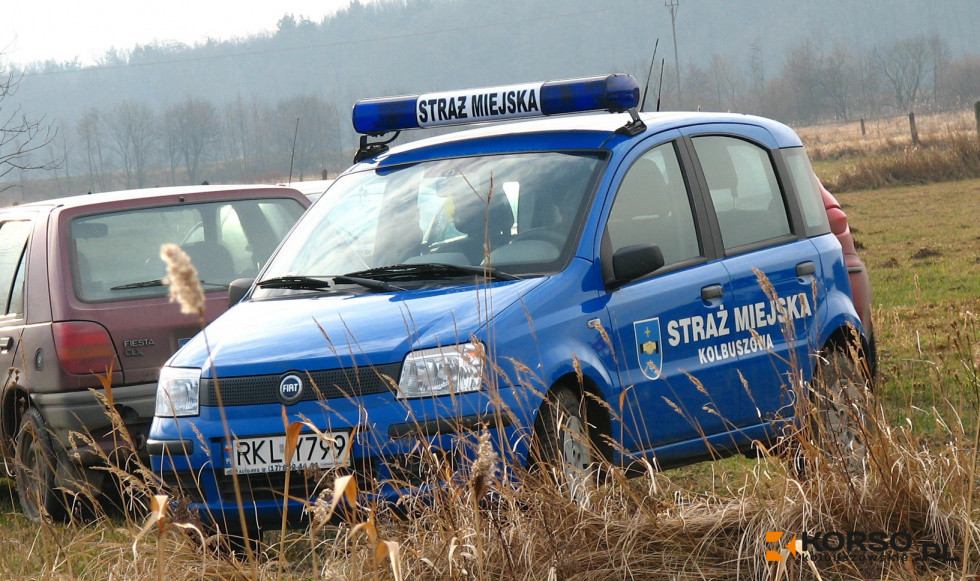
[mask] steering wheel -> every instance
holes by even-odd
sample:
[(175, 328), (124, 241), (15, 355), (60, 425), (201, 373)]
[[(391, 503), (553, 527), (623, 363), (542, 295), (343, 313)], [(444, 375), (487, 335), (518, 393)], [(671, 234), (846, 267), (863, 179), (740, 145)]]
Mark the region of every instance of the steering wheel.
[(548, 228), (534, 228), (517, 234), (510, 242), (512, 244), (518, 242), (533, 240), (537, 240), (547, 242), (560, 249), (565, 246), (566, 239), (560, 234)]

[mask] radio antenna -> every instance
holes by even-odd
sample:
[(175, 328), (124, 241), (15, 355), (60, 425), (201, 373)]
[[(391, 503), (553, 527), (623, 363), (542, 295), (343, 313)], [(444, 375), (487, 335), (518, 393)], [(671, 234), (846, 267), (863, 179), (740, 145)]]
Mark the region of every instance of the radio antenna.
[(297, 117), (294, 132), (294, 136), (290, 161), (289, 175), (287, 185), (291, 185), (291, 180), (293, 168), (293, 164), (295, 155), (296, 144), (298, 133), (298, 128), (300, 120), (300, 117)]
[(647, 75), (639, 111), (643, 111), (644, 109), (647, 92), (649, 84), (652, 74), (652, 70), (655, 63), (655, 59), (659, 42), (659, 38), (657, 38), (655, 43), (655, 47), (653, 53)]
[(658, 112), (660, 111), (662, 90), (663, 76), (664, 68), (664, 64), (665, 60), (662, 58), (662, 63), (659, 82), (658, 87), (658, 93), (656, 111)]

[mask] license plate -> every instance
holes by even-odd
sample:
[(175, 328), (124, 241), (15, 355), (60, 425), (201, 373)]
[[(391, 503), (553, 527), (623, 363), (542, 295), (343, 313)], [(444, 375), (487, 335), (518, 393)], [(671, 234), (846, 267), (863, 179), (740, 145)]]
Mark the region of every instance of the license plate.
[[(235, 472), (239, 474), (281, 472), (286, 471), (285, 456), (286, 435), (273, 435), (263, 437), (235, 439), (225, 445), (225, 474), (229, 475)], [(351, 442), (350, 433), (346, 431), (325, 432), (322, 436), (315, 434), (300, 434), (290, 464), (290, 470), (300, 470), (313, 467), (326, 468), (348, 465)]]

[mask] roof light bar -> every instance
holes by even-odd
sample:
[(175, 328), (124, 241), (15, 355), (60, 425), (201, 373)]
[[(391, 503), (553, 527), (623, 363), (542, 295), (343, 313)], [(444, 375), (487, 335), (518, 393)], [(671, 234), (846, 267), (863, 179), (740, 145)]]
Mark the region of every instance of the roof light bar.
[(406, 129), (453, 125), (602, 110), (620, 112), (635, 108), (639, 102), (639, 84), (633, 76), (624, 74), (611, 75), (540, 83), (531, 83), (432, 93), (419, 95), (359, 100), (353, 107), (352, 117), (355, 130), (360, 134), (376, 135)]

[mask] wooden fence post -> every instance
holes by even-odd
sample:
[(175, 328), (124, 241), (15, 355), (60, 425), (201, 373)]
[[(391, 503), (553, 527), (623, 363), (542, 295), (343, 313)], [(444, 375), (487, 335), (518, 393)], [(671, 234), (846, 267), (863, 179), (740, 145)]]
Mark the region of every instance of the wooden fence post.
[(980, 100), (975, 102), (975, 115), (977, 128), (977, 132), (978, 140), (980, 140)]
[[(862, 117), (860, 120), (860, 125), (861, 129), (862, 137), (866, 136), (866, 130), (865, 121)], [(978, 105), (980, 105), (980, 102), (978, 102)], [(978, 111), (980, 111), (980, 108), (978, 108)], [(980, 115), (980, 113), (977, 114)], [(980, 117), (977, 118), (980, 119)], [(977, 122), (980, 123), (980, 121)], [(980, 125), (977, 126), (980, 127)]]
[(909, 112), (909, 118), (911, 133), (911, 137), (913, 145), (919, 145), (919, 138), (916, 126), (914, 112)]

